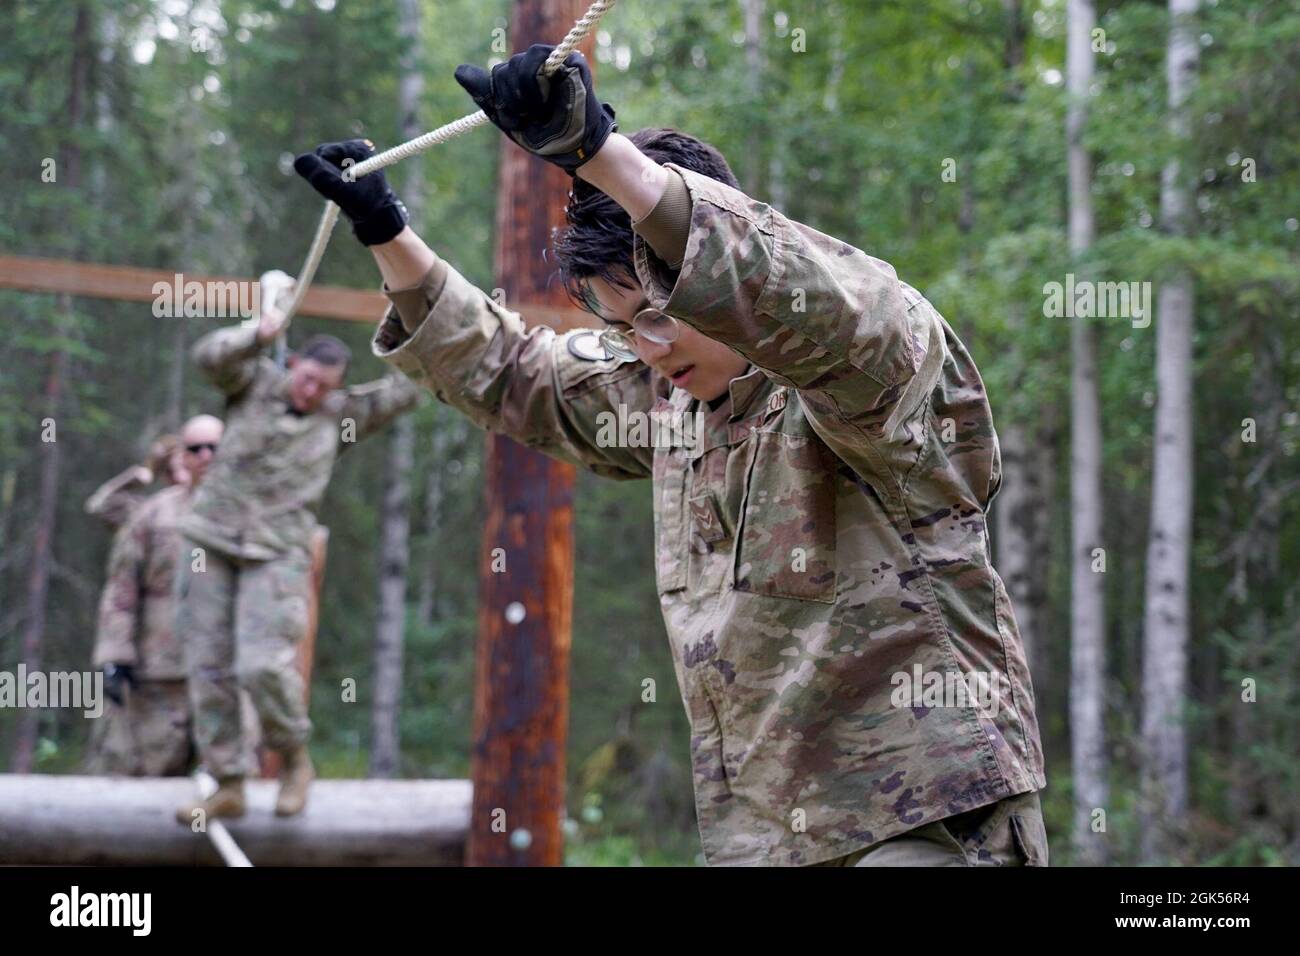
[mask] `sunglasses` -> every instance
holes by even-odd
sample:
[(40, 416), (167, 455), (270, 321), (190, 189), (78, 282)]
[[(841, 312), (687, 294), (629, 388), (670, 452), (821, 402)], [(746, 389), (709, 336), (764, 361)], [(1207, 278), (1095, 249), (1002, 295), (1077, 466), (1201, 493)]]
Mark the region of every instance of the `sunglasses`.
[(192, 454), (198, 454), (205, 449), (215, 453), (218, 447), (217, 443), (200, 443), (196, 444), (188, 444), (185, 446), (187, 451)]

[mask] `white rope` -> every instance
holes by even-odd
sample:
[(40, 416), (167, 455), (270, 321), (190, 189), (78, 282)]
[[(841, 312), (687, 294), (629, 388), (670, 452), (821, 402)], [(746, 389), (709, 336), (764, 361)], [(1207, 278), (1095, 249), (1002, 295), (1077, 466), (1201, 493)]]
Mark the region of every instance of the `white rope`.
[[(344, 178), (351, 180), (383, 168), (459, 136), (490, 121), (485, 113), (479, 110), (369, 158), (344, 170)], [(327, 201), (313, 241), (299, 274), (288, 312), (289, 320), (296, 314), (323, 256), (339, 214), (339, 206)], [(599, 21), (615, 4), (618, 0), (595, 0), (548, 57), (541, 71), (548, 76), (554, 73), (582, 39), (586, 37)]]
[[(217, 819), (205, 820), (206, 831), (211, 841), (228, 867), (252, 867), (253, 865), (234, 840), (225, 826)], [(218, 790), (217, 781), (208, 773), (200, 770), (194, 775), (202, 799), (205, 800)]]

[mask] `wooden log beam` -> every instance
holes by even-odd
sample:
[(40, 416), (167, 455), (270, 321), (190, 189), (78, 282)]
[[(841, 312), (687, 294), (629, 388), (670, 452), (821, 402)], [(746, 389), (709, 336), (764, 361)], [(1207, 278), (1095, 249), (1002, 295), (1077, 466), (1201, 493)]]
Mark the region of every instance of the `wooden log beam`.
[[(313, 783), (310, 801), (302, 816), (278, 819), (273, 813), (278, 786), (271, 782), (248, 782), (248, 814), (224, 824), (255, 866), (280, 865), (462, 865), (471, 804), (471, 788), (468, 780), (405, 781), (319, 780)], [(194, 798), (195, 784), (191, 778), (123, 778), (28, 774), (0, 776), (0, 865), (221, 865), (221, 861), (206, 834), (196, 833), (174, 820), (175, 807)]]
[[(158, 281), (174, 286), (177, 273), (173, 271), (32, 257), (0, 256), (0, 287), (28, 292), (61, 293), (84, 297), (151, 303), (158, 297), (153, 288)], [(327, 319), (376, 324), (384, 314), (389, 301), (381, 293), (336, 286), (314, 285), (308, 291), (299, 314)], [(588, 313), (559, 301), (538, 302), (519, 301), (505, 303), (510, 308), (523, 314), (530, 324), (542, 324), (561, 330), (599, 325), (599, 321)], [(210, 283), (243, 282), (256, 281), (249, 277), (208, 275), (182, 273), (183, 281), (200, 283), (206, 290)]]

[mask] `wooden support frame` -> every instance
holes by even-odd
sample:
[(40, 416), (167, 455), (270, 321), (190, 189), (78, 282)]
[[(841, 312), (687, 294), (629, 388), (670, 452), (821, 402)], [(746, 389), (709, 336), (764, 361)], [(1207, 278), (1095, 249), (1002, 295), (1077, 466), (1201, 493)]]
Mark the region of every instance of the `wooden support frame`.
[[(255, 281), (255, 277), (192, 274), (166, 270), (33, 257), (0, 256), (0, 288), (37, 293), (65, 293), (74, 296), (151, 303), (158, 297), (153, 288), (159, 282), (174, 286), (178, 273), (187, 282), (197, 282), (208, 288), (209, 284)], [(307, 292), (299, 314), (316, 318), (375, 324), (381, 321), (389, 302), (382, 293), (337, 286), (313, 285)], [(588, 313), (556, 301), (507, 301), (506, 306), (523, 314), (530, 325), (546, 325), (559, 330), (581, 327), (597, 327), (600, 321)]]

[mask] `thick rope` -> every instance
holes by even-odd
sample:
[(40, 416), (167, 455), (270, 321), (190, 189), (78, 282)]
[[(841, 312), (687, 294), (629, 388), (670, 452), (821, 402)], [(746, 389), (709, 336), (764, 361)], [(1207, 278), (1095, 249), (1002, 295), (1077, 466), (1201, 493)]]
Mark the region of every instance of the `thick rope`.
[[(490, 121), (481, 109), (344, 169), (344, 178), (351, 180), (383, 168), (459, 136)], [(340, 211), (336, 204), (327, 201), (313, 241), (299, 274), (287, 312), (289, 320), (296, 314), (324, 254)], [(615, 4), (618, 0), (595, 0), (548, 57), (541, 71), (549, 76), (554, 73), (582, 39), (586, 37), (599, 21)]]
[[(213, 845), (226, 865), (232, 867), (252, 867), (253, 865), (222, 823), (216, 819), (205, 820), (206, 831)], [(205, 800), (218, 790), (217, 781), (207, 772), (201, 770), (194, 775), (201, 798)]]

